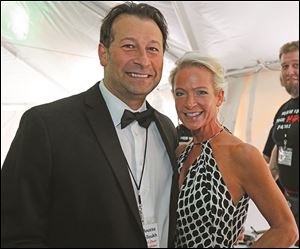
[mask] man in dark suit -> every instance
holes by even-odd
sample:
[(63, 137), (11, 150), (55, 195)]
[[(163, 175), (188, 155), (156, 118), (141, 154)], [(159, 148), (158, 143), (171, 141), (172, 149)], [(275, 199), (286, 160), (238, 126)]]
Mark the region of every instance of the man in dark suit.
[(68, 98), (32, 108), (23, 115), (19, 128), (3, 165), (1, 176), (1, 247), (80, 247), (84, 248), (97, 247), (162, 247), (173, 246), (175, 227), (178, 180), (174, 152), (177, 145), (175, 129), (170, 119), (152, 108), (145, 100), (146, 96), (156, 87), (161, 78), (163, 63), (163, 55), (166, 48), (167, 28), (164, 18), (158, 10), (146, 4), (125, 3), (113, 8), (104, 19), (101, 29), (99, 49), (100, 64), (104, 67), (104, 79), (85, 92)]

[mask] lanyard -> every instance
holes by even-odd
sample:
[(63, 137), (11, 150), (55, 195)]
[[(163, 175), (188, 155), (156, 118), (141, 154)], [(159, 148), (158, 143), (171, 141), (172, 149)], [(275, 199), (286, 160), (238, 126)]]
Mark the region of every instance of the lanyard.
[(146, 130), (146, 136), (145, 145), (144, 156), (142, 170), (140, 180), (138, 184), (128, 164), (127, 165), (127, 166), (132, 177), (134, 181), (135, 186), (136, 186), (138, 197), (138, 206), (140, 217), (143, 224), (144, 222), (144, 220), (142, 208), (142, 203), (140, 194), (140, 190), (143, 176), (144, 172), (146, 157), (147, 148), (148, 134), (148, 127)]
[(287, 133), (285, 133), (284, 136), (284, 141), (283, 139), (284, 145), (284, 149), (286, 149), (287, 145)]

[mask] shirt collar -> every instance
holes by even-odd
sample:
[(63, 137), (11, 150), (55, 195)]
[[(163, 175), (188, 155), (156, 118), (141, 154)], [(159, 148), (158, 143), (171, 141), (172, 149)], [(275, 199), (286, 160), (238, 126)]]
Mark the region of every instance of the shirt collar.
[(138, 110), (133, 110), (126, 104), (121, 100), (110, 92), (106, 87), (103, 80), (101, 80), (99, 84), (99, 88), (108, 108), (113, 121), (115, 127), (119, 125), (120, 125), (121, 119), (122, 116), (125, 109), (129, 110), (133, 112), (142, 111), (146, 110), (146, 100)]

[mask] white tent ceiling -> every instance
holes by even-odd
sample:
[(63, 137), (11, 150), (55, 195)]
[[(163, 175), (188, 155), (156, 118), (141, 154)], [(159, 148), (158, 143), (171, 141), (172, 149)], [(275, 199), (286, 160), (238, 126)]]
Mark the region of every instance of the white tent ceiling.
[[(64, 2), (56, 1), (42, 1), (38, 2), (24, 1), (14, 2), (1, 1), (1, 67), (4, 71), (2, 89), (2, 104), (39, 103), (42, 96), (53, 94), (57, 97), (69, 95), (87, 88), (102, 77), (102, 70), (98, 62), (97, 51), (101, 21), (109, 9), (120, 2), (82, 1)], [(272, 65), (278, 58), (278, 48), (284, 43), (291, 40), (297, 40), (299, 35), (299, 1), (244, 2), (200, 1), (195, 2), (167, 1), (147, 1), (162, 11), (169, 25), (169, 48), (166, 54), (166, 72), (173, 66), (172, 62), (186, 51), (193, 49), (201, 51), (219, 58), (227, 72), (237, 73), (237, 69), (250, 68), (258, 69), (263, 63)], [(160, 84), (167, 84), (167, 74)], [(16, 90), (23, 92), (22, 96), (16, 94)]]
[[(56, 1), (1, 1), (1, 115), (5, 118), (3, 113), (26, 109), (31, 106), (71, 95), (85, 90), (103, 77), (103, 71), (98, 61), (97, 50), (101, 21), (111, 7), (121, 2), (119, 1), (68, 1), (64, 2)], [(159, 86), (150, 97), (155, 106), (171, 116), (172, 120), (176, 122), (176, 116), (169, 89), (168, 76), (175, 60), (189, 50), (199, 50), (205, 54), (213, 55), (221, 61), (228, 76), (228, 82), (232, 81), (233, 77), (241, 77), (245, 75), (240, 73), (254, 73), (266, 67), (273, 70), (278, 70), (278, 49), (285, 42), (299, 39), (299, 1), (256, 1), (252, 2), (220, 1), (146, 1), (157, 8), (164, 14), (169, 26), (169, 47), (166, 53), (163, 77)], [(235, 123), (235, 116), (230, 119)]]

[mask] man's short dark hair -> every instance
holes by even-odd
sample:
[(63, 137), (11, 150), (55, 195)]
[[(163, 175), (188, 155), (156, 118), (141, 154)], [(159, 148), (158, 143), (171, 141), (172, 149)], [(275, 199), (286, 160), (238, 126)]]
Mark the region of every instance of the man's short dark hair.
[(132, 2), (127, 2), (116, 6), (110, 10), (110, 11), (104, 19), (101, 27), (100, 36), (100, 42), (103, 43), (106, 48), (109, 48), (111, 43), (114, 39), (112, 32), (112, 27), (113, 23), (117, 17), (123, 14), (132, 15), (137, 16), (143, 18), (148, 18), (154, 21), (158, 26), (162, 33), (163, 39), (163, 50), (167, 49), (167, 42), (168, 30), (166, 21), (164, 17), (160, 11), (154, 7), (144, 3), (137, 4)]

